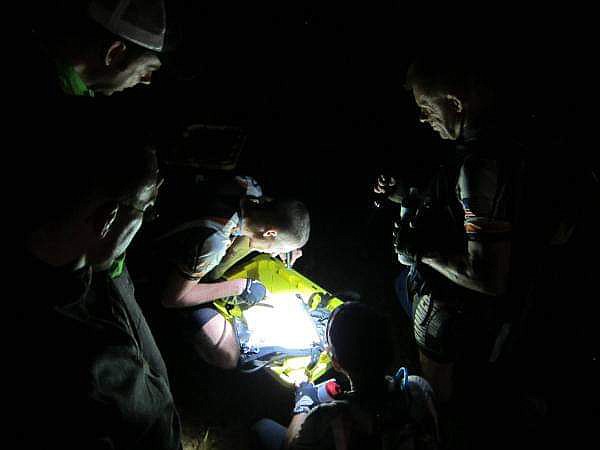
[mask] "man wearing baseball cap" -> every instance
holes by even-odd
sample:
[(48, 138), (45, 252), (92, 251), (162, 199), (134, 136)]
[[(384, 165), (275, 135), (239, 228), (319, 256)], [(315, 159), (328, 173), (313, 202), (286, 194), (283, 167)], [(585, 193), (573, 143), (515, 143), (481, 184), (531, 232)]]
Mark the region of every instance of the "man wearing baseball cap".
[[(44, 54), (50, 74), (46, 78), (48, 91), (78, 96), (93, 96), (98, 93), (108, 96), (140, 84), (150, 84), (153, 73), (161, 67), (159, 53), (165, 49), (166, 21), (165, 0), (93, 0), (82, 3), (71, 0), (56, 0), (40, 14), (34, 25), (34, 38)], [(44, 68), (34, 71), (40, 78), (44, 77)]]

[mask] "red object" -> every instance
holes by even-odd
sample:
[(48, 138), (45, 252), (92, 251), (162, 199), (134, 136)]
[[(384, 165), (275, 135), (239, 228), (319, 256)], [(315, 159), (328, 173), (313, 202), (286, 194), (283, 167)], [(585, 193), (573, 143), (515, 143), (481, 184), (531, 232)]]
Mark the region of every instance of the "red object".
[(325, 388), (327, 393), (330, 397), (335, 398), (341, 395), (342, 393), (342, 389), (340, 385), (334, 380), (330, 380), (330, 381), (326, 383)]

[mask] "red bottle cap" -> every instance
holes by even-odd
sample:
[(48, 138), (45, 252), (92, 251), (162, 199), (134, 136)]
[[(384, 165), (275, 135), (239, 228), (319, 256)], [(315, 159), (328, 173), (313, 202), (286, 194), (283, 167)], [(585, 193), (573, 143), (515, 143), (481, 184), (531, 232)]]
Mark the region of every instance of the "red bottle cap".
[(326, 383), (325, 388), (327, 393), (330, 397), (335, 398), (341, 395), (342, 393), (342, 389), (340, 385), (334, 380), (330, 380), (330, 381)]

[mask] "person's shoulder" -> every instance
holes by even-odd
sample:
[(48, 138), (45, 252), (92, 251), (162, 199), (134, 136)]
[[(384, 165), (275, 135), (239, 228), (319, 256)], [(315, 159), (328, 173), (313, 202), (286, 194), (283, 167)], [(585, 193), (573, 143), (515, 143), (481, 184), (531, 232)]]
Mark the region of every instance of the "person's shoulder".
[(330, 402), (321, 403), (316, 408), (312, 409), (309, 415), (321, 416), (325, 416), (329, 415), (336, 414), (336, 415), (349, 410), (352, 406), (353, 402), (347, 399), (340, 400), (334, 400)]
[(311, 410), (307, 417), (305, 422), (308, 427), (312, 428), (325, 427), (329, 427), (332, 420), (339, 417), (350, 413), (353, 407), (352, 403), (348, 400), (335, 400), (333, 401), (320, 404)]
[(206, 256), (219, 250), (221, 246), (221, 237), (217, 231), (200, 223), (198, 223), (188, 228), (177, 231), (165, 238), (164, 244), (171, 248), (176, 253), (192, 253), (198, 256)]
[(333, 448), (332, 424), (338, 422), (338, 420), (344, 417), (350, 409), (350, 405), (348, 401), (342, 400), (337, 400), (320, 404), (310, 411), (302, 425), (297, 438), (294, 442), (291, 448), (298, 449), (314, 449), (321, 448), (326, 449)]

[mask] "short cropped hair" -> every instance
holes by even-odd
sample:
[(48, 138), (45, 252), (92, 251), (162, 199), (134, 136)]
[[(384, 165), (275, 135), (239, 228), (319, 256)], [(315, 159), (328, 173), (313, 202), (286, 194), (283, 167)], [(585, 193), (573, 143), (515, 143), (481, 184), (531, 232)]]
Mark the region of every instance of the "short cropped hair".
[(438, 93), (467, 93), (491, 87), (494, 83), (494, 78), (497, 74), (492, 62), (482, 58), (465, 58), (440, 54), (429, 54), (416, 57), (408, 69), (405, 87), (410, 91), (415, 84), (429, 92)]
[(300, 201), (292, 199), (275, 199), (270, 201), (257, 204), (249, 204), (248, 209), (249, 215), (255, 215), (261, 222), (270, 227), (275, 227), (278, 231), (278, 239), (297, 248), (301, 248), (307, 243), (310, 233), (310, 218), (308, 210), (304, 203)]

